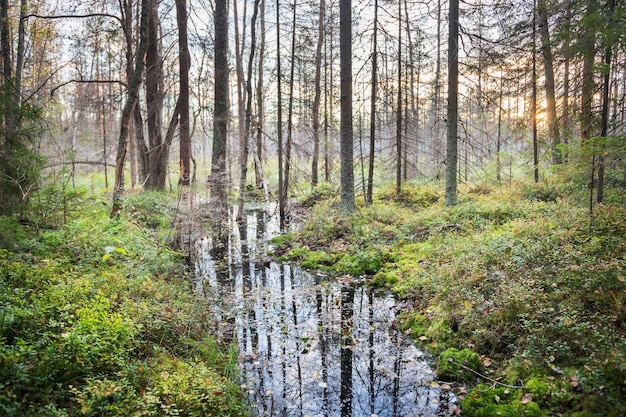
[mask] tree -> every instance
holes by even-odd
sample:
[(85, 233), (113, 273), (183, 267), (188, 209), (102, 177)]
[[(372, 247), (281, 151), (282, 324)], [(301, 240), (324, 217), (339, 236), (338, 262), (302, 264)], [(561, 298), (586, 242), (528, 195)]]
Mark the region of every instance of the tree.
[(251, 38), (250, 51), (247, 68), (246, 91), (245, 124), (241, 161), (240, 192), (238, 219), (243, 230), (247, 228), (244, 221), (244, 204), (246, 187), (247, 167), (249, 152), (249, 142), (251, 130), (252, 114), (252, 77), (255, 51), (256, 47), (256, 24), (259, 8), (259, 0), (255, 0), (253, 8), (253, 15), (251, 21)]
[(402, 89), (402, 7), (402, 2), (398, 0), (398, 55), (397, 59), (398, 71), (397, 78), (397, 97), (396, 120), (396, 148), (397, 152), (396, 171), (396, 194), (400, 195), (401, 191), (402, 177), (402, 161), (403, 157), (402, 148), (402, 120), (403, 116)]
[(135, 67), (132, 79), (128, 89), (126, 101), (121, 116), (121, 125), (116, 160), (116, 168), (111, 217), (118, 217), (123, 205), (124, 183), (124, 172), (125, 162), (128, 144), (128, 134), (131, 117), (138, 99), (140, 86), (145, 65), (143, 57), (147, 53), (148, 45), (148, 22), (150, 11), (150, 0), (142, 0), (140, 28), (140, 42), (135, 55)]
[(169, 144), (164, 140), (162, 132), (163, 125), (162, 120), (164, 91), (163, 68), (161, 53), (158, 7), (158, 2), (154, 0), (149, 0), (150, 6), (148, 28), (148, 46), (146, 54), (146, 64), (145, 85), (149, 151), (149, 177), (147, 181), (147, 187), (151, 189), (164, 190), (167, 172), (167, 163), (169, 155)]
[(538, 0), (537, 7), (537, 11), (539, 19), (539, 28), (541, 39), (541, 48), (543, 59), (545, 75), (545, 87), (547, 106), (547, 120), (551, 145), (552, 159), (552, 164), (562, 164), (561, 150), (559, 149), (560, 139), (557, 117), (555, 83), (553, 55), (548, 24), (548, 15), (547, 0)]
[(227, 210), (227, 183), (226, 160), (227, 130), (229, 115), (228, 83), (229, 79), (228, 44), (228, 0), (216, 0), (214, 14), (215, 37), (214, 58), (215, 65), (214, 74), (214, 95), (215, 99), (212, 156), (210, 177), (209, 182), (211, 190), (211, 198), (219, 217), (225, 217)]
[(445, 205), (449, 207), (456, 205), (457, 197), (457, 172), (458, 150), (457, 146), (458, 138), (458, 55), (459, 48), (458, 46), (459, 26), (459, 0), (450, 0), (449, 11), (448, 57), (448, 92), (447, 115), (447, 144)]
[(254, 161), (256, 188), (264, 188), (267, 194), (267, 188), (265, 182), (263, 170), (263, 161), (264, 107), (263, 103), (265, 99), (264, 92), (264, 74), (265, 56), (266, 34), (265, 0), (261, 0), (260, 5), (260, 37), (257, 84), (257, 117), (256, 140), (256, 151), (254, 155)]
[(189, 79), (190, 59), (187, 35), (187, 11), (186, 0), (176, 0), (176, 7), (179, 41), (179, 64), (180, 86), (179, 98), (180, 108), (180, 171), (179, 184), (185, 186), (190, 185), (190, 169), (191, 149), (189, 103)]
[(321, 91), (321, 73), (322, 51), (322, 47), (324, 43), (325, 25), (325, 11), (326, 5), (325, 0), (320, 0), (318, 28), (318, 35), (315, 58), (315, 94), (313, 106), (313, 134), (314, 146), (312, 159), (311, 176), (311, 183), (312, 187), (316, 186), (318, 182), (318, 168), (320, 137), (320, 113)]
[(280, 15), (280, 0), (276, 0), (276, 29), (277, 33), (276, 40), (276, 60), (277, 82), (277, 135), (278, 173), (279, 225), (281, 232), (285, 229), (286, 222), (285, 215), (286, 196), (285, 191), (284, 154), (283, 146), (282, 117), (282, 71), (280, 50), (281, 48)]
[(352, 17), (351, 0), (340, 0), (340, 53), (341, 105), (340, 148), (341, 170), (341, 209), (344, 214), (352, 213), (356, 209), (354, 189), (353, 144), (352, 98)]
[[(603, 71), (602, 94), (601, 121), (601, 138), (606, 139), (608, 135), (609, 113), (609, 100), (611, 77), (611, 70), (613, 46), (615, 39), (615, 35), (609, 30), (604, 42), (604, 66)], [(597, 195), (596, 199), (597, 203), (602, 203), (604, 198), (605, 155), (603, 145), (600, 150), (600, 154), (598, 164), (598, 178)], [(606, 16), (607, 28), (613, 28), (614, 22), (614, 13), (616, 4), (616, 0), (608, 0), (606, 8)]]
[(367, 189), (365, 199), (367, 203), (371, 204), (373, 199), (373, 183), (375, 159), (376, 118), (377, 111), (377, 107), (376, 103), (377, 99), (378, 77), (378, 47), (377, 43), (378, 31), (378, 0), (374, 0), (374, 17), (373, 40), (372, 65), (371, 95), (370, 102), (370, 123), (368, 177)]

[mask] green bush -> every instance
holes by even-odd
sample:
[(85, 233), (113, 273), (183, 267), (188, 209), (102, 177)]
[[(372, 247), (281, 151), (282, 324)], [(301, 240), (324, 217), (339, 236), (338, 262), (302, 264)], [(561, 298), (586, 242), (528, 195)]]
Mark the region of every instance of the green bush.
[(75, 215), (56, 229), (39, 230), (29, 225), (18, 226), (16, 218), (1, 218), (0, 227), (10, 229), (15, 226), (13, 252), (0, 249), (0, 415), (23, 416), (181, 415), (192, 416), (218, 415), (231, 416), (246, 414), (239, 385), (226, 375), (233, 376), (233, 359), (225, 347), (210, 339), (214, 326), (204, 300), (196, 296), (183, 276), (187, 269), (183, 257), (165, 246), (155, 230), (138, 225), (132, 214), (118, 219), (109, 219), (107, 206), (96, 198), (82, 201)]

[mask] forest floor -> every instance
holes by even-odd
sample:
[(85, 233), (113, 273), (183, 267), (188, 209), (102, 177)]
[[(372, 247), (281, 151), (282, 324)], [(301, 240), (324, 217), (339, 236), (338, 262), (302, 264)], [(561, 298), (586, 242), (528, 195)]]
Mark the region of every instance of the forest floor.
[(236, 381), (238, 369), (235, 352), (212, 336), (217, 326), (208, 312), (207, 301), (196, 295), (190, 283), (188, 257), (174, 249), (177, 236), (171, 222), (177, 217), (175, 196), (161, 193), (144, 193), (127, 197), (124, 211), (120, 219), (109, 219), (109, 199), (107, 195), (90, 195), (86, 191), (70, 188), (63, 190), (42, 190), (41, 200), (34, 202), (27, 221), (13, 217), (0, 217), (0, 416), (129, 416), (204, 415), (237, 416), (247, 415), (242, 392)]
[(356, 213), (347, 217), (340, 214), (335, 190), (324, 184), (302, 201), (312, 209), (302, 230), (273, 239), (276, 257), (299, 262), (304, 267), (369, 278), (372, 285), (392, 289), (405, 304), (401, 328), (439, 357), (438, 374), (441, 381), (456, 381), (462, 416), (625, 416), (626, 404), (626, 213), (621, 190), (611, 204), (597, 205), (590, 216), (589, 208), (578, 204), (588, 192), (581, 182), (514, 186), (503, 191), (492, 187), (476, 187), (464, 191), (457, 206), (445, 209), (442, 196), (429, 188), (406, 186), (399, 196), (390, 188), (379, 191), (372, 206), (360, 204)]

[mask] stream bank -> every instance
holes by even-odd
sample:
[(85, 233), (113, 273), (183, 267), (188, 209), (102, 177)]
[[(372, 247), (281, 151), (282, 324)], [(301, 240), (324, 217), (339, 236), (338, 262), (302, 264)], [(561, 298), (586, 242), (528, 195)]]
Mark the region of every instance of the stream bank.
[(402, 308), (391, 294), (377, 292), (350, 277), (333, 277), (320, 272), (307, 272), (295, 264), (270, 261), (267, 255), (267, 241), (278, 234), (275, 206), (249, 202), (244, 208), (245, 230), (236, 226), (237, 207), (231, 207), (228, 243), (208, 235), (197, 242), (196, 288), (208, 298), (223, 338), (233, 338), (237, 345), (242, 375), (241, 388), (246, 391), (258, 415), (297, 416), (337, 416), (370, 417), (440, 416), (453, 415), (455, 396), (448, 386), (438, 384), (429, 364), (433, 361), (399, 330), (395, 317)]

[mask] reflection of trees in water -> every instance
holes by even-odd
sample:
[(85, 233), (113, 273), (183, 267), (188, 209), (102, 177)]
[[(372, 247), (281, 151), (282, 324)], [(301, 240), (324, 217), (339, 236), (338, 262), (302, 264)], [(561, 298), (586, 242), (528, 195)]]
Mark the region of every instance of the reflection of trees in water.
[(416, 382), (422, 379), (420, 354), (393, 326), (395, 304), (392, 298), (379, 297), (364, 287), (342, 286), (325, 280), (321, 275), (314, 276), (290, 265), (264, 262), (266, 256), (264, 243), (273, 224), (265, 210), (246, 211), (245, 221), (238, 223), (226, 245), (227, 270), (216, 271), (216, 276), (223, 276), (212, 281), (212, 292), (232, 313), (227, 320), (236, 325), (237, 338), (245, 380), (251, 400), (260, 415), (297, 416), (365, 416), (396, 417), (412, 415), (435, 416), (436, 412), (429, 408), (429, 397), (440, 397), (429, 387), (416, 388)]
[(354, 288), (348, 286), (341, 288), (341, 357), (340, 361), (341, 377), (340, 402), (342, 417), (352, 417), (352, 400), (353, 394), (352, 375), (353, 365), (352, 361), (353, 349), (353, 318), (354, 312), (353, 308), (354, 296)]

